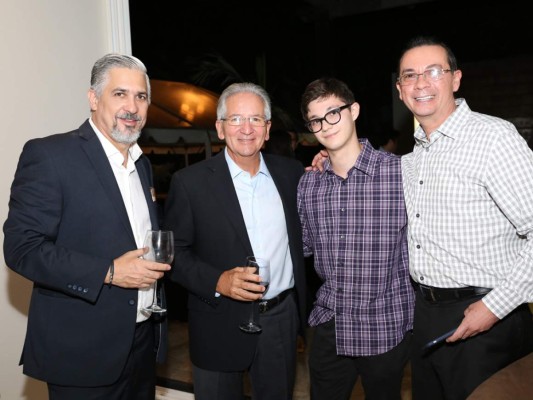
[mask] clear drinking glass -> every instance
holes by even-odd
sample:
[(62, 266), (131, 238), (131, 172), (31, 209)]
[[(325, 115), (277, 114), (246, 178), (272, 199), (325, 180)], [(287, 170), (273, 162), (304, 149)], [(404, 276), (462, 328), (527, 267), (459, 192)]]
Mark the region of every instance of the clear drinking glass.
[[(147, 232), (144, 243), (144, 247), (148, 248), (148, 252), (142, 256), (144, 259), (154, 261), (161, 263), (171, 264), (174, 257), (174, 240), (172, 231), (151, 230)], [(163, 308), (158, 304), (157, 289), (157, 279), (154, 283), (153, 301), (150, 306), (143, 308), (144, 311), (152, 313), (162, 313), (167, 311)]]
[[(246, 266), (255, 267), (256, 269), (255, 273), (261, 277), (261, 282), (259, 283), (267, 288), (270, 282), (270, 269), (269, 260), (262, 258), (251, 256), (247, 258)], [(258, 333), (262, 331), (262, 327), (255, 321), (254, 314), (254, 302), (251, 302), (251, 312), (248, 321), (243, 323), (238, 327), (243, 331), (249, 333)]]

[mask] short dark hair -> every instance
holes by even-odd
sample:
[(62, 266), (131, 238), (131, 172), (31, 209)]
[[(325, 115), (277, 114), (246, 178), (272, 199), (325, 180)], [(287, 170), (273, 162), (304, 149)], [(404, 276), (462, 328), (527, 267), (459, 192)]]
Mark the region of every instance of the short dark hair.
[(412, 38), (407, 42), (402, 51), (399, 59), (398, 66), (398, 74), (401, 73), (400, 69), (400, 65), (403, 58), (406, 52), (414, 48), (424, 46), (440, 46), (446, 51), (448, 64), (452, 72), (458, 70), (458, 63), (455, 55), (449, 46), (445, 43), (437, 38), (433, 36), (417, 36)]
[(322, 98), (337, 97), (347, 104), (350, 104), (355, 102), (354, 94), (347, 85), (347, 84), (338, 79), (330, 77), (323, 77), (309, 83), (304, 91), (301, 100), (301, 112), (304, 120), (307, 120), (308, 105), (313, 101)]

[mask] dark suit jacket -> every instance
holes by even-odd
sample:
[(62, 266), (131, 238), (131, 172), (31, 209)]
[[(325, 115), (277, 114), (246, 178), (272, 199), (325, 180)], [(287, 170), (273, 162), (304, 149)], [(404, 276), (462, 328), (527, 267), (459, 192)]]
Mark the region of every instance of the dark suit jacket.
[[(110, 384), (116, 380), (124, 367), (133, 340), (136, 322), (137, 290), (105, 285), (104, 280), (112, 259), (137, 248), (120, 191), (107, 157), (98, 138), (87, 120), (78, 130), (30, 141), (24, 146), (12, 186), (8, 218), (4, 225), (4, 253), (7, 265), (21, 275), (34, 282), (28, 318), (27, 332), (21, 361), (24, 373), (35, 378), (59, 385), (94, 386)], [(153, 229), (158, 229), (157, 211), (149, 190), (152, 179), (150, 163), (145, 156), (141, 156), (136, 164), (148, 205)], [(166, 323), (155, 323), (160, 341), (160, 356), (164, 357), (166, 349)]]
[[(250, 315), (250, 303), (237, 301), (223, 296), (215, 297), (217, 281), (223, 271), (244, 265), (246, 256), (253, 254), (252, 247), (248, 237), (245, 224), (223, 150), (216, 156), (174, 173), (165, 207), (164, 224), (175, 232), (176, 256), (171, 278), (188, 289), (190, 357), (193, 363), (200, 368), (222, 371), (244, 370), (252, 362), (258, 336), (241, 332), (238, 326)], [(299, 161), (279, 156), (264, 154), (264, 159), (278, 190), (284, 207), (298, 301), (301, 334), (306, 323), (305, 304), (306, 287), (300, 222), (297, 210), (296, 196), (299, 179), (303, 173), (303, 166)]]

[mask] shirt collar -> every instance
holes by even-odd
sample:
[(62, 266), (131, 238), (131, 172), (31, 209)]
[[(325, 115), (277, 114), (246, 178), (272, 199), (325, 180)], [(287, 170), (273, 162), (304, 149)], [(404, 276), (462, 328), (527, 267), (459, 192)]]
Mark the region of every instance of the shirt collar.
[[(113, 160), (117, 160), (121, 164), (124, 162), (123, 157), (119, 150), (115, 147), (103, 133), (98, 129), (90, 117), (89, 122), (91, 126), (95, 132), (102, 145), (108, 159)], [(136, 142), (130, 146), (129, 151), (129, 156), (133, 162), (136, 162), (142, 154), (142, 150), (138, 144)]]
[[(378, 154), (377, 152), (370, 143), (367, 138), (359, 138), (359, 142), (362, 147), (361, 153), (359, 155), (354, 165), (348, 172), (348, 176), (354, 173), (354, 170), (357, 170), (367, 175), (373, 175), (375, 171), (376, 167), (376, 162), (378, 158)], [(324, 162), (324, 172), (335, 174), (332, 168), (329, 157)]]
[[(233, 160), (229, 155), (227, 147), (224, 150), (225, 158), (229, 168), (232, 179), (235, 179), (239, 175), (245, 171), (240, 168)], [(260, 164), (258, 173), (266, 175), (268, 177), (270, 177), (270, 174), (267, 168), (263, 158), (262, 153), (259, 153), (260, 159)]]
[[(448, 116), (448, 118), (434, 131), (450, 138), (455, 139), (460, 135), (461, 129), (457, 129), (459, 124), (467, 119), (469, 113), (471, 112), (464, 98), (455, 99), (456, 108), (454, 112)], [(419, 125), (414, 133), (414, 138), (417, 143), (428, 143), (428, 140), (424, 131), (420, 125)], [(429, 134), (432, 135), (433, 131)]]

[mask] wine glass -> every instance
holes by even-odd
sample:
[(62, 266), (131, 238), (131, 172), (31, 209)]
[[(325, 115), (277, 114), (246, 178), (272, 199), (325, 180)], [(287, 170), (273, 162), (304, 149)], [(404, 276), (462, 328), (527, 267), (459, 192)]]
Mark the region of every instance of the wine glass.
[[(173, 231), (149, 230), (146, 235), (143, 247), (148, 248), (148, 252), (142, 256), (144, 259), (168, 264), (172, 263), (174, 256), (174, 244)], [(162, 313), (167, 311), (158, 305), (157, 294), (157, 279), (154, 283), (153, 294), (153, 301), (150, 306), (143, 308), (144, 311), (152, 313)]]
[[(265, 286), (265, 294), (267, 289), (270, 282), (270, 267), (269, 260), (262, 258), (252, 256), (248, 256), (246, 260), (246, 266), (255, 267), (256, 269), (255, 273), (261, 277), (261, 280), (259, 284)], [(254, 302), (250, 302), (252, 307), (250, 316), (249, 320), (241, 324), (239, 327), (242, 331), (249, 333), (258, 333), (262, 331), (262, 327), (255, 321), (254, 314)]]

